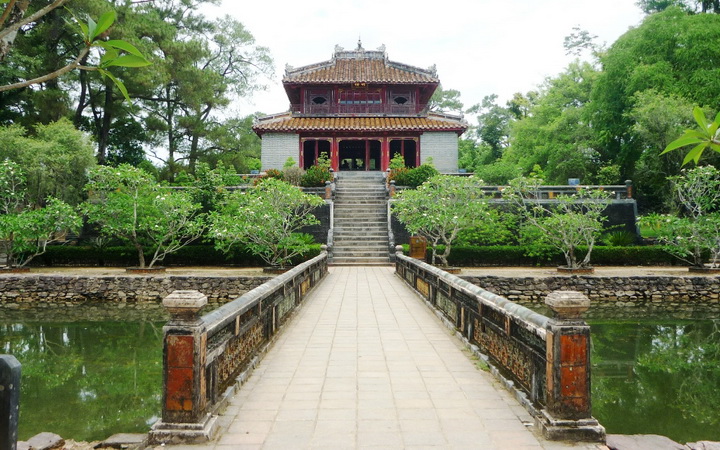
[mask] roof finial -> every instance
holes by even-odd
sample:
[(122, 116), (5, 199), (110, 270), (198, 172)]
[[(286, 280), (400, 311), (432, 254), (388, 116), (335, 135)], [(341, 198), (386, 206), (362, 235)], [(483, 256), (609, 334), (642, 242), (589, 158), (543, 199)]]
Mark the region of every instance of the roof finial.
[(359, 51), (364, 50), (362, 46), (360, 34), (358, 40), (358, 44), (357, 51)]

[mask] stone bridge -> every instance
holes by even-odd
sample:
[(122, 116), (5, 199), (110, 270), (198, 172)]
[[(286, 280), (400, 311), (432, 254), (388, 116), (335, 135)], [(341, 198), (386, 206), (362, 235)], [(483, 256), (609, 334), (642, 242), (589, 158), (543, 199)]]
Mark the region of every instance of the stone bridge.
[[(605, 431), (590, 415), (588, 327), (573, 315), (573, 299), (560, 294), (554, 301), (565, 318), (548, 319), (400, 253), (395, 267), (327, 267), (327, 254), (323, 254), (203, 317), (196, 315), (205, 297), (197, 291), (176, 291), (163, 302), (174, 316), (165, 328), (163, 416), (151, 431), (151, 440), (166, 447), (191, 448), (410, 448), (415, 447), (499, 449), (598, 448)], [(575, 445), (556, 441), (573, 440)]]

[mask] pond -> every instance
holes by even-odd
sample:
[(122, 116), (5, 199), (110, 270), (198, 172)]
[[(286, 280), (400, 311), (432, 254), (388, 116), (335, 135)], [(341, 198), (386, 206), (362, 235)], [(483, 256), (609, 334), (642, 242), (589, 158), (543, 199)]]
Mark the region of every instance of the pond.
[(150, 322), (122, 322), (20, 323), (0, 323), (0, 353), (13, 354), (22, 364), (21, 398), (19, 438), (24, 441), (42, 431), (56, 433), (65, 438), (80, 441), (102, 440), (118, 432), (146, 432), (159, 417), (161, 400), (162, 372), (162, 324)]
[[(25, 440), (41, 431), (51, 431), (69, 439), (92, 441), (103, 439), (118, 432), (147, 432), (160, 415), (162, 372), (162, 322), (55, 322), (36, 323), (16, 320), (0, 322), (0, 352), (14, 354), (22, 364), (20, 439)], [(716, 412), (720, 401), (720, 320), (644, 320), (612, 321), (592, 320), (593, 414), (612, 434), (662, 434), (682, 443), (700, 440), (720, 440), (720, 415)]]
[(720, 320), (646, 320), (610, 321), (590, 320), (592, 335), (592, 390), (593, 414), (610, 434), (660, 434), (682, 443), (704, 440), (720, 441), (720, 414), (717, 409), (720, 404)]

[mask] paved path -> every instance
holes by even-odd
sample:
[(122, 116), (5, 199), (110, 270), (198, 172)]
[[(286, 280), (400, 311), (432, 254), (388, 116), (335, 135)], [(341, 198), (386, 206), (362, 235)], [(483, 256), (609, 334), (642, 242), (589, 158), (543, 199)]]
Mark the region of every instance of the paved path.
[[(242, 449), (247, 448), (279, 449), (408, 448), (527, 449), (554, 449), (572, 447), (566, 444), (545, 441), (533, 434), (530, 417), (490, 374), (479, 369), (474, 360), (417, 296), (396, 276), (392, 267), (332, 267), (328, 276), (311, 294), (247, 382), (231, 402), (221, 419), (225, 428), (218, 441), (202, 446), (176, 446), (172, 448)], [(574, 448), (598, 448), (591, 444)]]

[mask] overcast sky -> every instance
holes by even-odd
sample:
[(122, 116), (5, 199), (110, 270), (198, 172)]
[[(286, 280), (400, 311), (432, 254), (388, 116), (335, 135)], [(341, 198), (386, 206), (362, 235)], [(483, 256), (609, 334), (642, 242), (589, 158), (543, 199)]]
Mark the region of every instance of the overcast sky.
[(565, 55), (563, 40), (576, 25), (598, 36), (598, 42), (612, 43), (630, 27), (638, 25), (643, 15), (633, 0), (388, 0), (280, 0), (252, 1), (224, 0), (219, 13), (234, 16), (255, 36), (257, 44), (268, 47), (276, 65), (275, 78), (266, 80), (269, 90), (253, 95), (252, 103), (242, 102), (236, 108), (240, 114), (247, 115), (259, 111), (267, 114), (287, 111), (288, 101), (281, 83), (286, 64), (297, 67), (330, 59), (336, 44), (348, 49), (354, 49), (360, 36), (364, 49), (373, 50), (384, 44), (391, 60), (425, 68), (435, 64), (444, 89), (458, 89), (466, 108), (481, 101), (485, 95), (497, 94), (503, 102), (517, 92), (526, 92), (536, 88), (547, 77), (559, 74), (575, 57)]

